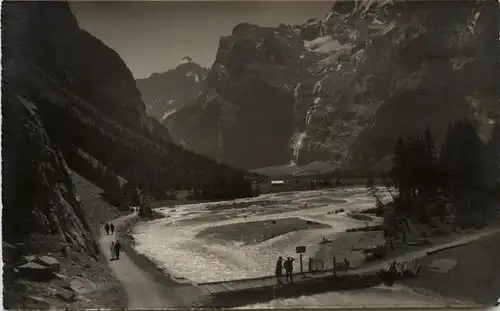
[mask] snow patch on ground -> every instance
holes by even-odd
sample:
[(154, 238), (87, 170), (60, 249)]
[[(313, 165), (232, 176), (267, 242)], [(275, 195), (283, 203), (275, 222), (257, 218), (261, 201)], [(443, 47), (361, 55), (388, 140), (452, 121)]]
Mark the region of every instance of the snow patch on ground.
[(343, 45), (337, 40), (336, 40), (329, 36), (322, 36), (324, 37), (319, 37), (311, 41), (304, 41), (304, 46), (307, 50), (319, 53), (326, 53), (335, 52), (339, 51), (348, 47), (349, 46)]
[(161, 119), (164, 120), (171, 115), (177, 112), (177, 109), (175, 108), (171, 110), (166, 112), (162, 117)]

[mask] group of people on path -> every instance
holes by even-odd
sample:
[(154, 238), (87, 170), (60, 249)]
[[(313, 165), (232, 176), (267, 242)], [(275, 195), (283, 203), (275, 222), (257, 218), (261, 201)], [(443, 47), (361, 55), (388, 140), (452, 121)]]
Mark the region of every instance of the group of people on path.
[[(118, 260), (122, 249), (122, 245), (121, 245), (120, 241), (116, 240), (117, 241), (111, 242), (110, 248), (111, 260)], [(115, 230), (113, 223), (105, 223), (104, 228), (106, 235), (110, 235), (109, 234), (113, 235)]]
[(276, 276), (278, 285), (284, 284), (283, 283), (283, 268), (285, 271), (285, 280), (290, 283), (293, 283), (293, 263), (294, 259), (289, 256), (283, 263), (283, 259), (280, 255), (276, 263), (275, 276)]
[(113, 224), (111, 223), (105, 223), (104, 228), (106, 232), (106, 235), (113, 234), (114, 234), (114, 229), (115, 229)]

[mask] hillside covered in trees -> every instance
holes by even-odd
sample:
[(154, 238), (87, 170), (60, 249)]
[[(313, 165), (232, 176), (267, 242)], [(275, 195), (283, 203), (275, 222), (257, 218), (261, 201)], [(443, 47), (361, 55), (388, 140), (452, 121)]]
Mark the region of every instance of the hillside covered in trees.
[[(247, 173), (215, 162), (207, 158), (184, 149), (171, 141), (168, 130), (155, 119), (147, 116), (144, 104), (131, 73), (118, 54), (90, 34), (80, 28), (67, 3), (59, 2), (50, 5), (34, 2), (27, 3), (9, 2), (4, 7), (3, 21), (4, 25), (4, 55), (3, 60), (5, 97), (21, 98), (35, 105), (45, 129), (51, 140), (61, 151), (71, 169), (118, 196), (130, 189), (137, 188), (156, 199), (167, 199), (177, 190), (191, 190), (197, 197), (225, 199), (251, 195), (251, 184), (246, 178)], [(230, 185), (219, 191), (213, 190), (223, 184)], [(83, 156), (81, 151), (93, 158)]]

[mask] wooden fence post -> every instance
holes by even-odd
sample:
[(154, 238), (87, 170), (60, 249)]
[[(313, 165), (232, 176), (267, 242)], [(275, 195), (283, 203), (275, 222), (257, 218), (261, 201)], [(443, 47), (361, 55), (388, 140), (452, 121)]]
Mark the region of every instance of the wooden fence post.
[(333, 256), (333, 275), (336, 275), (336, 258), (337, 257)]

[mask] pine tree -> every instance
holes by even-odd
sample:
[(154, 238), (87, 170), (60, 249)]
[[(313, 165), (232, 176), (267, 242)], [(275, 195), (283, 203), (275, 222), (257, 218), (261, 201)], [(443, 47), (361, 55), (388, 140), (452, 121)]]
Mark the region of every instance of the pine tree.
[(485, 183), (489, 186), (500, 183), (500, 124), (495, 124), (495, 125), (492, 131), (491, 137), (486, 147), (485, 154), (485, 158), (482, 164), (482, 171), (483, 175), (481, 176)]
[(393, 161), (393, 166), (390, 173), (390, 176), (396, 186), (399, 193), (399, 197), (402, 202), (406, 202), (407, 190), (406, 182), (407, 176), (407, 169), (406, 156), (405, 152), (406, 148), (404, 140), (401, 138), (399, 138), (395, 146)]
[(450, 197), (456, 198), (468, 192), (476, 189), (481, 185), (480, 174), (480, 162), (484, 157), (485, 148), (472, 125), (468, 120), (464, 119), (451, 126), (446, 135), (445, 141), (441, 149), (439, 160), (439, 166), (444, 175), (443, 186), (445, 190), (445, 194)]
[(425, 153), (425, 169), (424, 173), (426, 177), (426, 195), (431, 198), (435, 197), (437, 193), (438, 180), (437, 167), (437, 157), (434, 138), (433, 138), (428, 125), (424, 133)]

